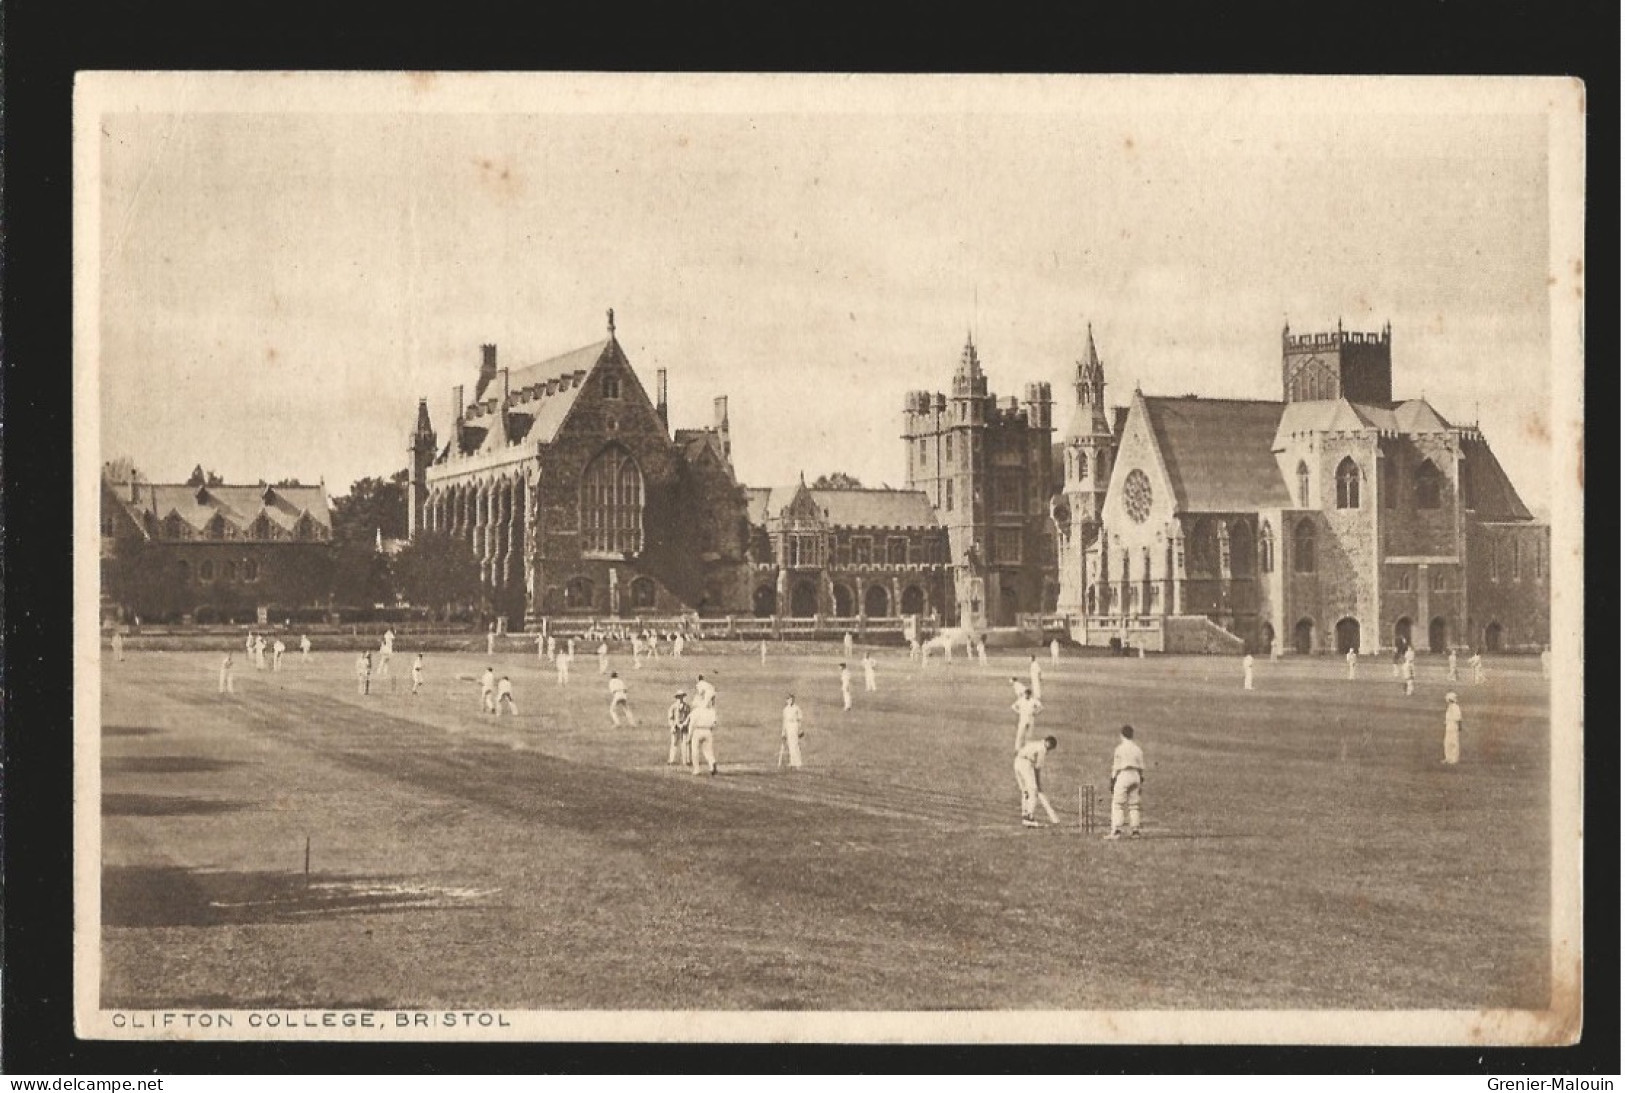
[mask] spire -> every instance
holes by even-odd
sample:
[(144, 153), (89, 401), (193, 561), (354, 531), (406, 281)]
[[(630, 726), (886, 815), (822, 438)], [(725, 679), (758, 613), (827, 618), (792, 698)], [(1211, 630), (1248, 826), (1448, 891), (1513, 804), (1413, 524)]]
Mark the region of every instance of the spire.
[(613, 339), (615, 335), (615, 325), (614, 308), (609, 308), (606, 313), (607, 317), (607, 329), (609, 337)]
[(967, 330), (967, 336), (958, 371), (962, 375), (973, 379), (981, 376), (980, 363), (971, 333)]
[(420, 397), (418, 406), (414, 433), (419, 436), (433, 435), (426, 398)]
[(1105, 410), (1104, 386), (1105, 382), (1104, 369), (1093, 337), (1092, 322), (1087, 326), (1085, 351), (1076, 363), (1074, 385), (1076, 396), (1076, 408), (1067, 433), (1068, 439), (1110, 437), (1110, 427)]

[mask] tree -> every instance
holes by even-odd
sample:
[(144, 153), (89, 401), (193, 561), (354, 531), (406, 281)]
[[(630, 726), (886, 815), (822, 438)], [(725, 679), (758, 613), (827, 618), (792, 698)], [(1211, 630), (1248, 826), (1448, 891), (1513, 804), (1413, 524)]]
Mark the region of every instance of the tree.
[(841, 472), (834, 472), (829, 474), (821, 475), (813, 482), (811, 488), (818, 489), (859, 489), (863, 488), (860, 480), (854, 476)]
[(406, 474), (404, 470), (388, 478), (365, 477), (353, 483), (349, 495), (335, 499), (333, 515), (333, 539), (338, 542), (364, 543), (372, 547), (379, 532), (386, 538), (406, 538), (408, 516)]
[(298, 478), (284, 478), (277, 481), (274, 485), (278, 488), (283, 488), (300, 487), (301, 483)]
[(335, 541), (332, 545), (328, 592), (335, 605), (369, 607), (378, 603), (389, 603), (393, 598), (389, 561), (385, 555), (377, 553), (370, 542), (350, 541)]
[(444, 618), (455, 608), (472, 605), (480, 600), (483, 594), (479, 563), (467, 542), (439, 532), (420, 532), (393, 560), (393, 575), (396, 588), (402, 598), (415, 606), (432, 608)]
[(187, 480), (186, 484), (193, 487), (202, 486), (215, 486), (224, 484), (224, 478), (212, 470), (205, 471), (199, 463), (194, 468)]

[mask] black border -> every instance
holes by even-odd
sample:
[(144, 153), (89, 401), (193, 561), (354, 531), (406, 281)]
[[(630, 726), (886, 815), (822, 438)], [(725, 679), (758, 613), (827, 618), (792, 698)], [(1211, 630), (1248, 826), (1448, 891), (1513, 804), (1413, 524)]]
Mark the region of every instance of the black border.
[(1588, 398), (1587, 485), (1593, 525), (1615, 532), (1602, 555), (1588, 550), (1588, 596), (1612, 623), (1618, 602), (1617, 356), (1620, 12), (1606, 0), (1560, 3), (1373, 2), (1343, 5), (1163, 5), (988, 9), (914, 3), (855, 11), (761, 5), (696, 13), (673, 6), (547, 6), (474, 0), (446, 6), (406, 3), (333, 6), (311, 0), (142, 3), (137, 0), (14, 0), (2, 9), (5, 56), (5, 270), (3, 437), (5, 568), (5, 936), (0, 1059), (7, 1074), (316, 1073), (964, 1072), (1619, 1074), (1619, 851), (1617, 629), (1587, 630), (1587, 650), (1607, 681), (1587, 696), (1585, 1033), (1575, 1048), (1490, 1049), (1031, 1047), (194, 1044), (79, 1042), (72, 1037), (71, 934), (71, 541), (71, 103), (73, 72), (85, 69), (316, 69), (1080, 72), (1087, 71), (1577, 75), (1586, 81), (1588, 114), (1587, 301)]

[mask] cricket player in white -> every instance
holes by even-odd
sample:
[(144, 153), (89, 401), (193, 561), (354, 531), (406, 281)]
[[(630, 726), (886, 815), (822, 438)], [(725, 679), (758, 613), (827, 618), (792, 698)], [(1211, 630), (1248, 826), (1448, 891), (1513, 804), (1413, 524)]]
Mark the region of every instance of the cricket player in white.
[(689, 745), (692, 763), (691, 773), (696, 776), (702, 773), (701, 758), (702, 754), (711, 775), (717, 774), (717, 765), (714, 752), (713, 731), (717, 723), (716, 696), (715, 688), (701, 675), (695, 686), (696, 704), (689, 717), (690, 734)]
[(865, 690), (869, 693), (877, 692), (876, 673), (876, 660), (871, 653), (866, 652), (862, 662), (865, 680)]
[(280, 671), (282, 658), (286, 650), (285, 643), (279, 638), (273, 643), (272, 672)]
[(556, 686), (561, 687), (565, 686), (568, 681), (570, 663), (572, 658), (567, 652), (560, 651), (555, 655), (556, 679)]
[(621, 715), (625, 715), (627, 724), (633, 727), (637, 727), (637, 720), (630, 710), (628, 702), (628, 694), (625, 682), (619, 678), (618, 673), (611, 672), (608, 687), (610, 699), (610, 715), (614, 726), (621, 727)]
[(601, 642), (597, 648), (598, 674), (603, 675), (607, 674), (609, 670), (609, 651), (607, 643)]
[(482, 712), (496, 713), (496, 706), (494, 697), (495, 691), (495, 681), (494, 670), (488, 666), (480, 678), (481, 690), (481, 706)]
[(843, 638), (843, 647), (845, 656), (849, 659), (852, 657), (854, 646), (853, 634), (849, 631), (844, 633)]
[(422, 687), (424, 675), (424, 661), (423, 654), (419, 652), (416, 656), (411, 669), (412, 695), (417, 695)]
[(1060, 661), (1061, 653), (1060, 645), (1058, 639), (1052, 639), (1050, 646), (1050, 653), (1052, 665), (1058, 665)]
[(1446, 694), (1445, 728), (1443, 744), (1444, 755), (1442, 762), (1448, 765), (1455, 765), (1459, 762), (1460, 750), (1460, 733), (1462, 722), (1462, 714), (1455, 691)]
[(356, 665), (356, 672), (358, 683), (358, 693), (364, 695), (370, 694), (371, 661), (369, 653), (363, 652), (358, 658)]
[(234, 693), (233, 666), (233, 659), (232, 654), (228, 652), (222, 661), (219, 672), (219, 683), (218, 688), (220, 694)]
[(686, 767), (691, 763), (689, 737), (691, 709), (687, 702), (686, 691), (678, 691), (675, 695), (675, 700), (668, 709), (668, 723), (670, 731), (670, 744), (667, 763), (672, 766), (680, 763)]
[(301, 635), (300, 644), (302, 661), (308, 662), (311, 650), (311, 644), (308, 635)]
[(917, 639), (911, 638), (909, 642), (910, 650), (910, 660), (916, 662), (920, 661), (920, 644)]
[(539, 662), (547, 657), (547, 641), (545, 637), (542, 633), (538, 633), (536, 637), (536, 648), (537, 658)]
[(250, 630), (246, 636), (245, 645), (245, 653), (246, 657), (251, 659), (253, 655), (255, 640), (255, 634)]
[(1476, 650), (1473, 655), (1469, 660), (1469, 665), (1472, 670), (1474, 684), (1481, 684), (1485, 682), (1486, 676), (1483, 665), (1483, 658)]
[(1244, 690), (1250, 691), (1254, 689), (1254, 659), (1250, 653), (1244, 655), (1242, 663), (1243, 669), (1243, 686)]
[[(979, 639), (976, 644), (976, 656), (980, 666), (986, 667), (987, 663), (987, 653), (985, 640)], [(971, 650), (968, 643), (966, 649), (968, 660), (971, 656)], [(951, 646), (949, 652), (951, 660)]]
[(1013, 704), (1011, 708), (1018, 714), (1018, 724), (1016, 729), (1015, 746), (1017, 753), (1027, 743), (1030, 733), (1034, 726), (1036, 715), (1043, 709), (1042, 704), (1033, 695), (1030, 689), (1024, 689), (1021, 696)]
[(265, 661), (264, 654), (266, 646), (266, 642), (262, 634), (255, 637), (254, 646), (254, 657), (256, 670), (265, 670)]
[(556, 656), (556, 646), (557, 648), (556, 638), (549, 636), (546, 640), (547, 657), (550, 662), (554, 660)]
[(1014, 761), (1014, 771), (1021, 794), (1021, 807), (1022, 823), (1024, 827), (1036, 828), (1040, 826), (1034, 816), (1034, 808), (1043, 791), (1041, 770), (1047, 753), (1057, 746), (1056, 737), (1048, 736), (1042, 740), (1025, 744), (1017, 751)]
[(391, 655), (393, 653), (396, 636), (392, 628), (386, 628), (382, 641), (382, 649)]
[(761, 663), (765, 666), (767, 659), (768, 648), (765, 640), (760, 643), (760, 657)]
[(1010, 677), (1010, 682), (1016, 699), (1019, 700), (1026, 696), (1029, 689), (1018, 677)]
[(1347, 669), (1347, 679), (1351, 681), (1355, 680), (1358, 660), (1358, 656), (1355, 650), (1351, 647), (1346, 653), (1345, 658)]
[(1029, 675), (1032, 697), (1036, 700), (1042, 700), (1042, 668), (1035, 655), (1030, 657)]
[(674, 658), (680, 658), (683, 654), (685, 643), (684, 636), (680, 633), (673, 638), (672, 647), (672, 654)]
[(1453, 683), (1458, 682), (1458, 663), (1457, 652), (1455, 648), (1451, 647), (1448, 652), (1447, 671), (1447, 681)]
[(495, 623), (488, 625), (487, 644), (487, 652), (488, 656), (493, 656), (495, 652), (496, 636)]
[(801, 769), (803, 765), (800, 742), (804, 735), (802, 710), (796, 703), (794, 695), (790, 694), (787, 698), (782, 714), (781, 736), (783, 743), (781, 758), (787, 757), (790, 769)]
[(1403, 693), (1407, 695), (1414, 695), (1415, 671), (1414, 655), (1407, 655), (1402, 666)]
[(504, 675), (496, 684), (496, 703), (491, 712), (499, 717), (504, 705), (512, 716), (517, 716), (517, 710), (512, 691), (512, 685), (508, 676)]
[(116, 662), (123, 662), (124, 658), (123, 638), (121, 633), (116, 628), (113, 632), (111, 640), (112, 649)]
[(852, 701), (850, 685), (851, 679), (846, 663), (842, 662), (839, 667), (839, 675), (842, 694), (843, 710), (848, 712), (852, 707)]
[(1145, 760), (1142, 749), (1134, 741), (1134, 728), (1125, 724), (1121, 731), (1121, 740), (1114, 751), (1111, 781), (1112, 802), (1111, 809), (1111, 832), (1105, 837), (1112, 841), (1121, 837), (1126, 810), (1131, 837), (1140, 837), (1140, 792), (1143, 784)]

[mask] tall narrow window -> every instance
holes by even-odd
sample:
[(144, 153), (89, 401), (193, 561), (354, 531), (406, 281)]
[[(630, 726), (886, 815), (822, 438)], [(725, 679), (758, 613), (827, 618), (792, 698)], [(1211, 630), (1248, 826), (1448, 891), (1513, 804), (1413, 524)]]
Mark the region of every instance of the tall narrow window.
[(1274, 567), (1274, 539), (1271, 526), (1266, 520), (1261, 527), (1259, 542), (1259, 563), (1261, 572), (1268, 573), (1272, 572)]
[(952, 434), (945, 435), (944, 445), (945, 462), (951, 462), (953, 457), (953, 438)]
[(954, 482), (950, 478), (945, 485), (945, 511), (954, 511)]
[(1294, 570), (1299, 573), (1313, 573), (1315, 569), (1315, 531), (1311, 521), (1306, 517), (1295, 526), (1293, 541), (1293, 554)]
[(635, 554), (641, 551), (644, 498), (643, 479), (635, 462), (626, 450), (616, 445), (610, 445), (594, 459), (583, 474), (581, 490), (582, 549), (594, 553)]
[(1336, 473), (1337, 507), (1341, 509), (1356, 509), (1360, 507), (1360, 473), (1357, 464), (1350, 458), (1345, 458), (1339, 465)]
[(1510, 568), (1512, 581), (1521, 581), (1521, 551), (1519, 542), (1515, 540), (1510, 543), (1510, 555), (1511, 563)]
[(1309, 481), (1310, 477), (1309, 470), (1305, 462), (1300, 461), (1297, 468), (1298, 496), (1298, 506), (1305, 509), (1309, 507)]
[(1418, 468), (1415, 477), (1415, 489), (1416, 507), (1420, 509), (1437, 509), (1441, 506), (1442, 486), (1442, 477), (1436, 465), (1430, 460), (1424, 459)]

